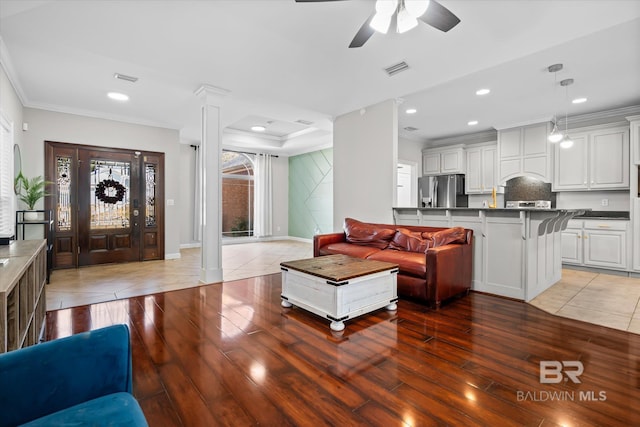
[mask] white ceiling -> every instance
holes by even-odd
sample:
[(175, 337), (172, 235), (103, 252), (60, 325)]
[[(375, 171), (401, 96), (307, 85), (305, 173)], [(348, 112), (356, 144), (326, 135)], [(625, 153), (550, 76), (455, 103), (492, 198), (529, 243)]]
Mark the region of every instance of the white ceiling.
[[(446, 34), (424, 24), (405, 34), (376, 34), (360, 49), (347, 49), (349, 42), (374, 9), (374, 1), (342, 1), (319, 3), (297, 3), (293, 0), (201, 0), (57, 1), (0, 0), (0, 58), (26, 106), (179, 129), (184, 143), (199, 139), (199, 101), (193, 92), (204, 83), (231, 91), (223, 108), (223, 124), (228, 127), (224, 144), (288, 155), (330, 145), (333, 117), (391, 98), (401, 98), (399, 126), (419, 128), (410, 137), (425, 141), (545, 118), (568, 111), (570, 115), (640, 104), (640, 0), (588, 0), (519, 1), (441, 0), (462, 22)], [(588, 103), (566, 107), (564, 90), (554, 88), (554, 77), (545, 68), (559, 61), (566, 67), (556, 78), (575, 78), (575, 84), (569, 87), (569, 97), (586, 96)], [(249, 133), (242, 127), (258, 118), (269, 120), (278, 132), (266, 137)], [(411, 69), (389, 78), (383, 69), (400, 61), (406, 61)], [(111, 102), (104, 94), (112, 90), (125, 92), (132, 98), (126, 103)], [(115, 80), (114, 72), (139, 77), (138, 83)], [(488, 86), (492, 93), (480, 99), (474, 91)], [(419, 112), (409, 117), (402, 112), (411, 105)], [(475, 128), (466, 125), (472, 118), (480, 122)], [(312, 125), (299, 125), (298, 120), (309, 121)]]

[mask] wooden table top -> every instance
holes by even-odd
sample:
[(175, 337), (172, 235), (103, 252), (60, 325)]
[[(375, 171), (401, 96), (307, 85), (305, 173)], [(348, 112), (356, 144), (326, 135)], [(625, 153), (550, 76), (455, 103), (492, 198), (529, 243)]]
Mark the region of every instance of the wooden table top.
[(356, 258), (340, 254), (335, 255), (322, 256), (314, 258), (282, 262), (281, 267), (298, 271), (329, 280), (335, 282), (340, 282), (363, 276), (388, 270), (397, 269), (399, 265), (391, 263), (380, 261)]

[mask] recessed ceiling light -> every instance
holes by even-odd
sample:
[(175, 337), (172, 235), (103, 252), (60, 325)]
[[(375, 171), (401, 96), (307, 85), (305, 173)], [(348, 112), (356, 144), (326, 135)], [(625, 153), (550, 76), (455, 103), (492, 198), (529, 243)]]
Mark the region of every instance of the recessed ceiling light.
[(257, 132), (264, 132), (266, 129), (266, 127), (260, 125), (256, 125), (251, 127), (251, 130)]
[(478, 124), (478, 121), (476, 120), (471, 120), (473, 121), (469, 121), (468, 124), (469, 126), (473, 126)]
[(489, 93), (490, 93), (490, 89), (483, 88), (476, 91), (476, 95), (485, 95)]
[(583, 103), (587, 101), (587, 98), (583, 98), (585, 97), (581, 98), (577, 98), (573, 100), (572, 101), (573, 104), (578, 104)]
[(109, 98), (114, 100), (121, 101), (127, 101), (129, 100), (129, 96), (125, 94), (116, 92), (109, 92), (107, 95)]
[(415, 114), (417, 111), (418, 110), (414, 108), (410, 108), (406, 110), (406, 114)]

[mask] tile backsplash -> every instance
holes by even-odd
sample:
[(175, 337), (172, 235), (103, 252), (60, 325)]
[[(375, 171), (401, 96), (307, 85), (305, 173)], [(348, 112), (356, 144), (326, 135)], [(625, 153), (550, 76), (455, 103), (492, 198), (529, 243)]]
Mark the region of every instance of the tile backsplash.
[(556, 194), (551, 191), (551, 184), (531, 177), (518, 177), (507, 180), (504, 193), (504, 201), (524, 201), (547, 200), (551, 200), (552, 204), (552, 208), (556, 206)]

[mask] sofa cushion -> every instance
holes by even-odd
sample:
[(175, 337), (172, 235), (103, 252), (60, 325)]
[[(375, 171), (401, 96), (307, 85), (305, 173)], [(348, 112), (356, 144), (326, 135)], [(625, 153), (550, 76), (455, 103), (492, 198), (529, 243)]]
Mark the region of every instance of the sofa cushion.
[(351, 218), (345, 218), (344, 227), (347, 242), (348, 242), (360, 245), (364, 245), (382, 249), (386, 248), (395, 234), (395, 229), (374, 224), (364, 223)]
[(453, 243), (466, 243), (466, 230), (462, 227), (452, 227), (440, 231), (432, 232), (423, 232), (422, 235), (423, 239), (432, 241), (431, 247), (435, 247), (442, 246)]
[(332, 243), (328, 245), (321, 247), (319, 251), (320, 255), (324, 255), (343, 254), (358, 258), (364, 259), (377, 252), (379, 252), (382, 250), (377, 248), (368, 246), (363, 246), (355, 244), (342, 242), (340, 243)]
[(406, 274), (426, 279), (426, 255), (422, 253), (411, 252), (394, 250), (390, 249), (386, 249), (370, 255), (367, 259), (374, 260), (383, 261), (398, 264), (400, 272), (400, 274)]
[(418, 231), (413, 231), (403, 228), (398, 228), (395, 234), (389, 245), (389, 249), (392, 249), (412, 252), (425, 253), (429, 247), (433, 245), (433, 239), (424, 239), (422, 236), (422, 232)]
[(73, 426), (77, 425), (98, 426), (106, 425), (121, 426), (148, 426), (142, 411), (135, 398), (130, 393), (124, 392), (118, 392), (84, 402), (34, 420), (22, 425), (31, 427), (40, 426)]

